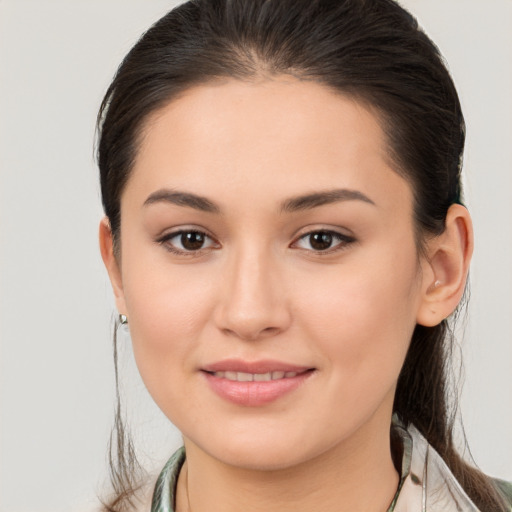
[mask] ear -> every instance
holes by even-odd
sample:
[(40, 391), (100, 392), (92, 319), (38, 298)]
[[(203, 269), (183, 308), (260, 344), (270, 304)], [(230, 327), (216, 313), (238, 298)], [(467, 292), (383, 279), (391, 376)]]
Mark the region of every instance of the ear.
[(121, 271), (118, 259), (116, 257), (114, 250), (113, 239), (109, 221), (107, 217), (105, 217), (100, 221), (99, 232), (99, 242), (101, 255), (110, 279), (114, 294), (117, 308), (119, 313), (126, 315), (126, 306), (124, 296)]
[(435, 326), (450, 315), (455, 310), (461, 299), (464, 291), (474, 244), (471, 218), (466, 208), (458, 204), (454, 204), (449, 208), (446, 219), (444, 232), (440, 235), (431, 239), (427, 243), (427, 255), (422, 263), (422, 293), (421, 302), (416, 319), (418, 324), (425, 326)]

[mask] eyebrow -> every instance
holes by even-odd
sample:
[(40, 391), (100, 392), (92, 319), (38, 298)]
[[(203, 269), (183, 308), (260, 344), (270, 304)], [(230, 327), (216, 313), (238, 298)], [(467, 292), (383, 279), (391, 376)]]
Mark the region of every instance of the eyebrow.
[(348, 189), (334, 189), (336, 190), (323, 191), (295, 197), (285, 201), (281, 207), (281, 211), (286, 212), (293, 212), (311, 209), (325, 205), (345, 201), (361, 201), (375, 206), (375, 203), (368, 197), (359, 191)]
[(189, 207), (200, 211), (219, 214), (220, 212), (220, 208), (207, 198), (195, 194), (167, 189), (161, 189), (149, 195), (145, 201), (144, 206), (162, 202), (167, 203), (176, 204), (174, 205)]
[[(340, 202), (358, 200), (372, 205), (376, 205), (371, 199), (359, 191), (348, 189), (337, 189), (333, 190), (316, 192), (291, 198), (283, 202), (280, 208), (281, 212), (288, 213), (307, 210), (329, 204)], [(219, 214), (222, 213), (220, 207), (210, 200), (202, 196), (186, 192), (167, 189), (161, 189), (148, 196), (144, 203), (144, 206), (162, 202), (192, 208), (203, 212)]]

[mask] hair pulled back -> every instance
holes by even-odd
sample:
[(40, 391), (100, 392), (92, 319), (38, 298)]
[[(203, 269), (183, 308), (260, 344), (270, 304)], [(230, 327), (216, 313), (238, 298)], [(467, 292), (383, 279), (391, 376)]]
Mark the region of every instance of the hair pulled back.
[[(427, 236), (442, 233), (448, 208), (461, 198), (460, 174), (465, 135), (464, 121), (456, 90), (438, 49), (419, 27), (415, 19), (392, 0), (191, 0), (168, 13), (147, 31), (124, 59), (104, 98), (98, 118), (99, 137), (98, 152), (103, 206), (110, 223), (116, 251), (120, 240), (120, 199), (133, 166), (147, 117), (194, 85), (230, 78), (248, 81), (285, 74), (317, 82), (366, 104), (377, 113), (387, 140), (389, 153), (397, 171), (412, 186), (418, 247)], [(394, 410), (406, 424), (413, 423), (439, 453), (476, 505), (484, 512), (505, 510), (499, 495), (490, 480), (462, 460), (455, 450), (452, 436), (455, 400), (448, 380), (451, 358), (452, 336), (446, 320), (436, 327), (416, 326), (397, 387)], [(130, 444), (126, 442), (118, 409), (117, 422), (118, 467), (113, 469), (113, 482), (118, 495), (106, 510), (119, 511), (129, 501), (133, 488), (129, 467), (134, 468)]]

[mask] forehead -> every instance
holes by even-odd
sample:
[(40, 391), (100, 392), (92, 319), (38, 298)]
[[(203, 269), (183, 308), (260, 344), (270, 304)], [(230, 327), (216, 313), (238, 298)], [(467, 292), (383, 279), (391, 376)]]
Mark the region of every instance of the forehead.
[(207, 195), (217, 191), (222, 195), (229, 190), (269, 198), (298, 195), (307, 190), (335, 188), (357, 189), (368, 195), (381, 195), (383, 201), (395, 201), (394, 195), (411, 197), (408, 184), (395, 172), (388, 154), (386, 140), (377, 116), (367, 106), (315, 82), (282, 77), (277, 79), (254, 82), (226, 81), (193, 87), (150, 116), (144, 127), (131, 180), (148, 194), (160, 187), (194, 188), (194, 192)]

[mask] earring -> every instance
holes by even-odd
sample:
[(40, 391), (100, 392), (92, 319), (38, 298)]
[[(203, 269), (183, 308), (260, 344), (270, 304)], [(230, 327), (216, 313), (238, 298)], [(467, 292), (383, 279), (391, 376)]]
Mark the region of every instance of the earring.
[(436, 280), (434, 283), (434, 288), (437, 288), (440, 284), (441, 286), (441, 282), (440, 280)]
[(122, 325), (126, 325), (128, 324), (128, 320), (127, 316), (123, 314), (119, 314), (119, 323)]

